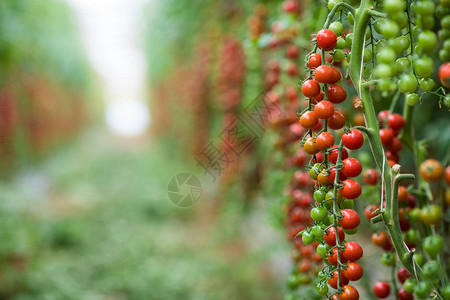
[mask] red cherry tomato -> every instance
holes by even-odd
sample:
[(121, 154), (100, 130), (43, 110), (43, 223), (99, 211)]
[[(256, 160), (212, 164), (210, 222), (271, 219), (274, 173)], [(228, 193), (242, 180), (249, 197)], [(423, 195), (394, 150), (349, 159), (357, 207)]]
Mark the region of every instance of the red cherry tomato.
[(403, 284), (408, 278), (412, 278), (412, 276), (406, 268), (402, 267), (397, 272), (397, 277), (399, 281), (399, 282)]
[(405, 123), (405, 121), (402, 115), (394, 113), (388, 117), (388, 126), (393, 129), (400, 129), (404, 127)]
[(342, 255), (347, 261), (354, 262), (360, 259), (363, 255), (363, 250), (360, 245), (356, 242), (351, 241), (345, 243), (345, 249), (342, 254)]
[(301, 126), (304, 128), (309, 129), (313, 128), (317, 125), (319, 121), (317, 116), (314, 111), (307, 111), (301, 116), (299, 121)]
[(352, 281), (356, 281), (360, 279), (363, 275), (363, 269), (360, 264), (359, 264), (356, 262), (349, 262), (347, 265), (347, 269), (343, 271), (344, 275), (348, 280)]
[(346, 122), (344, 117), (341, 112), (335, 111), (334, 111), (333, 115), (329, 118), (327, 123), (329, 128), (335, 130), (336, 130), (340, 129), (344, 127)]
[(328, 101), (325, 100), (320, 102), (314, 107), (314, 111), (319, 119), (327, 119), (331, 117), (333, 115), (334, 111), (334, 107), (332, 103)]
[(337, 104), (341, 103), (345, 101), (347, 96), (346, 90), (340, 85), (336, 84), (333, 84), (328, 87), (328, 98), (330, 102)]
[(388, 297), (390, 293), (390, 286), (388, 282), (384, 281), (376, 282), (373, 288), (373, 291), (376, 297), (383, 299)]
[(342, 170), (343, 173), (348, 177), (354, 177), (359, 176), (362, 170), (362, 166), (360, 162), (357, 159), (353, 158), (348, 158), (344, 160), (343, 159), (344, 166)]
[(375, 213), (374, 212), (380, 207), (377, 205), (368, 205), (365, 209), (365, 211), (364, 212), (367, 219), (370, 220), (377, 215), (379, 214)]
[(328, 282), (330, 286), (334, 288), (335, 289), (337, 289), (338, 285), (338, 277), (340, 277), (340, 285), (341, 286), (347, 285), (349, 282), (349, 281), (345, 276), (343, 273), (343, 271), (340, 272), (340, 276), (339, 275), (337, 270), (333, 272), (333, 277), (329, 278)]
[(340, 191), (340, 193), (344, 198), (351, 199), (355, 199), (361, 195), (361, 188), (360, 184), (356, 181), (352, 179), (347, 179), (343, 181), (343, 187)]
[(393, 153), (397, 153), (401, 151), (402, 149), (402, 144), (400, 140), (396, 137), (393, 137), (393, 138), (388, 146), (387, 144), (387, 150), (388, 150)]
[(391, 142), (394, 137), (394, 133), (392, 129), (390, 128), (386, 129), (381, 129), (380, 132), (380, 136), (381, 142), (383, 145), (387, 145)]
[(311, 69), (314, 69), (321, 65), (321, 54), (317, 53), (313, 53), (309, 58), (307, 66)]
[(333, 135), (329, 132), (321, 132), (316, 138), (316, 146), (321, 150), (325, 150), (331, 147), (334, 143), (334, 139)]
[(380, 125), (383, 127), (386, 122), (388, 117), (389, 117), (389, 110), (383, 110), (378, 113), (378, 117)]
[(349, 133), (345, 133), (342, 137), (342, 139), (343, 145), (352, 150), (356, 150), (360, 148), (363, 144), (364, 142), (364, 138), (362, 133), (357, 129), (352, 129)]
[(318, 47), (323, 50), (328, 51), (334, 49), (337, 43), (337, 36), (335, 32), (329, 29), (321, 29), (317, 34), (317, 38), (316, 36)]
[[(335, 246), (336, 244), (336, 240), (335, 229), (334, 227), (330, 227), (328, 230), (328, 233), (324, 235), (324, 242), (331, 246)], [(345, 234), (342, 229), (338, 226), (338, 232), (339, 240), (342, 241), (345, 239)]]
[[(336, 175), (337, 172), (335, 168), (334, 168), (330, 170), (330, 173), (327, 178), (330, 183), (334, 183)], [(342, 181), (346, 180), (347, 178), (342, 172), (341, 170), (339, 173), (339, 180)]]
[(450, 62), (446, 62), (440, 66), (438, 74), (439, 76), (440, 81), (443, 86), (447, 88), (450, 88)]
[(339, 220), (339, 224), (342, 228), (350, 230), (358, 227), (360, 223), (360, 218), (357, 212), (351, 209), (343, 209), (341, 212), (342, 216), (343, 216), (342, 220)]
[(321, 83), (333, 83), (334, 79), (335, 81), (334, 75), (335, 77), (334, 71), (331, 66), (325, 65), (321, 65), (317, 67), (314, 73), (315, 80), (316, 80)]
[[(328, 256), (328, 259), (329, 263), (335, 266), (337, 266), (338, 262), (338, 251), (335, 247), (332, 251), (332, 252), (331, 256)], [(342, 251), (339, 255), (341, 263), (344, 263), (345, 261), (345, 260), (342, 256)]]
[(374, 169), (369, 169), (364, 173), (363, 178), (364, 182), (369, 185), (376, 185), (378, 181), (378, 174), (376, 170)]
[(398, 300), (414, 300), (414, 298), (413, 294), (411, 294), (407, 292), (406, 292), (404, 288), (403, 288), (398, 291), (397, 296)]
[(332, 78), (330, 83), (332, 84), (336, 84), (337, 83), (341, 80), (342, 76), (340, 72), (337, 68), (333, 67), (331, 67), (332, 74)]
[(340, 294), (339, 295), (337, 294), (333, 296), (333, 300), (337, 299), (342, 300), (359, 300), (359, 293), (357, 289), (352, 286), (348, 285), (347, 285), (343, 287), (344, 291)]
[(308, 98), (314, 97), (320, 94), (320, 90), (321, 91), (319, 83), (315, 80), (313, 79), (309, 79), (311, 80), (307, 80), (302, 84), (301, 91), (304, 96)]

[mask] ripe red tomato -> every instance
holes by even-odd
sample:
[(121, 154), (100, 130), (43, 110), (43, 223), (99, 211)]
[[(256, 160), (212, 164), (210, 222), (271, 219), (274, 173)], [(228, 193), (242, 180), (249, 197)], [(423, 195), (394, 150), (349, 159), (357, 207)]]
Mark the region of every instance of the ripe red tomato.
[(307, 111), (301, 116), (299, 121), (301, 126), (304, 128), (309, 129), (313, 128), (317, 125), (319, 121), (314, 111)]
[(347, 265), (347, 269), (343, 271), (344, 275), (348, 280), (352, 281), (356, 281), (360, 279), (363, 275), (363, 269), (360, 264), (359, 264), (356, 262), (349, 262)]
[(380, 133), (380, 136), (381, 142), (383, 145), (387, 145), (391, 142), (394, 137), (394, 133), (392, 129), (390, 128), (386, 128), (388, 129), (381, 129), (379, 133)]
[[(330, 183), (334, 183), (337, 171), (334, 167), (333, 169), (331, 169), (327, 178)], [(339, 174), (339, 180), (342, 181), (343, 181), (348, 178), (340, 171)]]
[(341, 112), (335, 111), (334, 111), (333, 115), (329, 118), (327, 123), (329, 128), (335, 130), (336, 130), (340, 129), (344, 127), (346, 122), (344, 117)]
[(309, 260), (302, 260), (302, 261), (298, 263), (297, 268), (299, 272), (304, 273), (308, 272), (311, 269), (312, 265), (311, 261)]
[(330, 83), (333, 84), (334, 84), (338, 83), (341, 79), (342, 76), (340, 72), (337, 68), (333, 67), (331, 67), (332, 74), (332, 78)]
[(282, 3), (282, 8), (285, 13), (292, 13), (296, 12), (298, 8), (297, 3), (296, 1), (292, 0), (287, 0)]
[(310, 154), (312, 155), (317, 153), (320, 151), (316, 145), (316, 141), (315, 138), (311, 137), (306, 140), (304, 145), (303, 147), (306, 153)]
[(384, 231), (379, 232), (381, 233), (373, 233), (372, 236), (372, 242), (376, 245), (383, 248), (388, 244), (391, 242), (390, 239), (389, 235)]
[(408, 196), (409, 194), (406, 187), (402, 186), (399, 186), (398, 189), (398, 202), (402, 202), (407, 201)]
[(369, 185), (376, 185), (378, 181), (378, 174), (376, 170), (374, 169), (369, 169), (364, 173), (363, 178), (364, 182)]
[(379, 214), (375, 213), (374, 212), (380, 207), (377, 205), (368, 205), (365, 209), (365, 211), (364, 212), (367, 219), (370, 220), (377, 215)]
[[(335, 229), (334, 227), (330, 227), (328, 230), (328, 233), (324, 235), (324, 242), (331, 246), (335, 246), (336, 244), (336, 240)], [(342, 229), (339, 226), (337, 227), (338, 231), (339, 240), (342, 242), (345, 238), (345, 234)]]
[(396, 153), (401, 151), (402, 149), (402, 144), (400, 140), (396, 137), (393, 137), (390, 144), (388, 145), (387, 146), (387, 150), (388, 150), (393, 153)]
[(404, 127), (405, 123), (405, 121), (402, 115), (394, 113), (388, 117), (388, 126), (393, 129), (400, 129)]
[(352, 129), (349, 133), (345, 133), (342, 137), (342, 139), (343, 145), (352, 150), (356, 150), (360, 148), (363, 144), (364, 142), (364, 138), (362, 133), (357, 129)]
[(442, 164), (438, 161), (434, 159), (426, 159), (420, 166), (420, 175), (427, 181), (438, 181), (442, 178), (444, 171)]
[(316, 80), (321, 83), (333, 83), (335, 74), (334, 75), (334, 71), (331, 66), (325, 65), (321, 65), (317, 67), (314, 73), (315, 80)]
[(439, 74), (439, 78), (441, 82), (442, 85), (447, 88), (450, 88), (450, 62), (446, 62), (440, 66), (438, 74)]
[(357, 289), (352, 286), (348, 285), (347, 285), (343, 287), (344, 291), (340, 294), (339, 295), (337, 294), (333, 296), (333, 300), (339, 299), (340, 300), (359, 300), (359, 293)]
[(347, 96), (346, 90), (340, 85), (336, 84), (333, 84), (328, 87), (328, 98), (330, 102), (337, 104), (341, 103), (345, 101)]
[(402, 290), (401, 288), (397, 294), (397, 298), (400, 300), (414, 300), (414, 298), (413, 294), (408, 293), (403, 287)]
[(390, 113), (389, 114), (389, 110), (383, 110), (378, 113), (378, 117), (380, 126), (382, 126), (383, 127), (386, 122), (388, 118)]
[(314, 111), (319, 119), (327, 119), (331, 117), (333, 115), (334, 111), (334, 107), (332, 103), (328, 101), (325, 100), (320, 102), (314, 107)]
[[(338, 152), (338, 146), (336, 145), (332, 147), (329, 156), (328, 154), (328, 159), (331, 163), (335, 164), (337, 162)], [(342, 147), (341, 160), (346, 160), (344, 159), (348, 158), (348, 153), (346, 149)]]
[(292, 162), (295, 166), (300, 167), (304, 166), (305, 160), (306, 162), (306, 157), (304, 151), (300, 148), (299, 147), (295, 155), (292, 159)]
[[(328, 260), (332, 265), (337, 266), (338, 262), (338, 252), (337, 248), (334, 248), (332, 251), (332, 253), (329, 257), (328, 255)], [(339, 255), (341, 263), (344, 263), (345, 261), (345, 260), (342, 255), (342, 251)]]
[(315, 80), (314, 79), (311, 79), (307, 80), (302, 84), (301, 91), (304, 96), (308, 98), (314, 97), (320, 94), (320, 87), (319, 83)]
[(402, 267), (397, 272), (397, 277), (399, 281), (399, 282), (403, 284), (408, 278), (412, 278), (412, 276), (406, 268)]
[(321, 29), (317, 34), (317, 38), (316, 36), (318, 47), (323, 50), (328, 51), (334, 49), (337, 43), (337, 37), (336, 33), (329, 29)]
[(325, 132), (327, 131), (320, 133), (316, 138), (316, 146), (321, 150), (325, 150), (329, 148), (333, 145), (335, 140), (334, 139), (333, 135), (329, 132)]
[(321, 54), (317, 53), (314, 53), (310, 55), (307, 66), (311, 69), (314, 69), (320, 66), (321, 64)]
[(384, 281), (376, 282), (373, 288), (373, 291), (376, 297), (381, 298), (386, 298), (389, 296), (390, 292), (390, 286), (388, 282)]
[(341, 212), (342, 216), (343, 216), (342, 220), (339, 220), (339, 224), (342, 228), (350, 230), (358, 227), (360, 223), (360, 218), (357, 212), (351, 209), (343, 209)]
[(343, 181), (343, 187), (340, 191), (340, 193), (344, 198), (351, 199), (355, 199), (361, 195), (361, 188), (360, 184), (356, 181), (352, 179), (347, 179)]
[(292, 44), (288, 46), (287, 45), (286, 52), (286, 56), (291, 59), (297, 59), (299, 54), (299, 50), (298, 47)]
[(342, 170), (343, 173), (348, 177), (354, 177), (359, 176), (362, 170), (362, 166), (360, 162), (357, 159), (353, 158), (348, 158), (344, 160), (343, 159), (344, 166)]
[(340, 285), (341, 286), (347, 285), (349, 282), (349, 281), (345, 276), (343, 273), (343, 271), (340, 272), (340, 276), (339, 275), (337, 270), (333, 272), (333, 277), (329, 278), (328, 282), (330, 286), (334, 288), (335, 289), (337, 289), (338, 285), (338, 277), (340, 277)]
[(360, 245), (356, 242), (351, 241), (345, 243), (345, 249), (342, 253), (343, 256), (347, 261), (354, 262), (360, 259), (363, 255), (363, 250)]

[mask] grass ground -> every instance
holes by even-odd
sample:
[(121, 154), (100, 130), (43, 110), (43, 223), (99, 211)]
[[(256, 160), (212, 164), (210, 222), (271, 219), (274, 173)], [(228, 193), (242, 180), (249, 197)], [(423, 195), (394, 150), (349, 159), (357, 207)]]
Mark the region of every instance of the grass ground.
[(159, 149), (157, 145), (143, 146), (128, 146), (101, 133), (86, 135), (77, 143), (56, 155), (35, 169), (27, 170), (9, 182), (1, 184), (2, 200), (0, 207), (0, 236), (3, 241), (0, 245), (0, 299), (165, 299), (197, 299), (280, 299), (282, 294), (281, 274), (286, 271), (286, 250), (280, 232), (275, 232), (268, 224), (268, 214), (263, 201), (244, 215), (239, 199), (221, 199), (228, 203), (221, 208), (220, 213), (214, 212), (214, 202), (206, 193), (195, 207), (184, 209), (176, 207), (167, 198), (167, 183), (173, 175), (189, 168)]

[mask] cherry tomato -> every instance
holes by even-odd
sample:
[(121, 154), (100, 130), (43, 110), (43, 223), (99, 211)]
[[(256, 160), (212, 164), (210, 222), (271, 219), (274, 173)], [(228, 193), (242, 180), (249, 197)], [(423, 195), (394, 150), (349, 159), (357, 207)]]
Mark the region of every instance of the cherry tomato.
[(420, 218), (422, 222), (428, 225), (435, 225), (439, 224), (442, 218), (442, 210), (440, 206), (435, 204), (430, 204), (432, 205), (427, 205), (422, 208), (421, 211)]
[(299, 121), (301, 126), (304, 128), (309, 129), (313, 128), (317, 125), (319, 120), (314, 112), (315, 111), (307, 111), (301, 116)]
[(439, 277), (439, 273), (440, 265), (438, 262), (433, 260), (426, 263), (425, 264), (423, 267), (423, 273), (425, 277), (426, 278), (430, 280), (435, 279), (433, 278)]
[(322, 91), (319, 93), (320, 94), (316, 96), (311, 98), (311, 102), (312, 104), (316, 104), (324, 99), (324, 92)]
[[(325, 243), (331, 246), (335, 246), (336, 244), (336, 240), (335, 229), (334, 227), (330, 227), (328, 230), (328, 234), (327, 232), (324, 236), (324, 239)], [(338, 226), (338, 232), (339, 240), (342, 242), (345, 238), (345, 234), (342, 229)]]
[(313, 53), (309, 58), (307, 66), (311, 69), (314, 69), (321, 65), (321, 54), (317, 53)]
[(406, 187), (402, 186), (399, 186), (398, 189), (398, 202), (403, 202), (407, 201), (408, 194), (409, 194)]
[(400, 129), (404, 127), (405, 123), (405, 121), (402, 115), (394, 113), (388, 117), (388, 126), (393, 129)]
[(390, 128), (386, 129), (381, 129), (379, 133), (380, 133), (380, 136), (381, 142), (383, 145), (387, 145), (391, 142), (394, 137), (394, 131)]
[(352, 150), (356, 150), (360, 148), (363, 144), (364, 142), (364, 138), (362, 133), (357, 129), (351, 129), (350, 133), (345, 133), (342, 137), (342, 139), (343, 145)]
[(374, 169), (369, 169), (364, 173), (363, 178), (364, 182), (369, 185), (376, 185), (378, 181), (378, 174), (376, 170)]
[(388, 150), (392, 153), (396, 153), (401, 151), (403, 146), (399, 139), (395, 137), (393, 137), (390, 143), (390, 144), (387, 145), (387, 150)]
[(383, 264), (387, 266), (391, 266), (395, 265), (395, 256), (394, 254), (390, 252), (386, 252), (385, 254), (384, 252), (381, 259)]
[(426, 281), (420, 281), (422, 282), (418, 282), (414, 290), (414, 294), (420, 298), (421, 299), (422, 299), (428, 296), (431, 290), (431, 288), (430, 284)]
[(412, 278), (407, 278), (409, 279), (406, 279), (403, 285), (404, 290), (409, 293), (413, 293), (416, 285), (416, 280)]
[[(336, 173), (337, 173), (335, 168), (334, 168), (330, 170), (330, 174), (328, 176), (328, 180), (330, 183), (334, 183), (336, 175)], [(348, 178), (341, 172), (343, 171), (340, 171), (339, 174), (339, 180), (342, 181)]]
[(361, 164), (357, 159), (353, 158), (348, 158), (344, 160), (343, 159), (344, 166), (342, 170), (341, 171), (348, 177), (355, 177), (361, 174), (362, 168)]
[(334, 79), (334, 71), (331, 66), (325, 65), (321, 65), (317, 67), (314, 73), (315, 80), (316, 80), (321, 83), (333, 83)]
[(360, 279), (363, 275), (363, 269), (360, 264), (359, 264), (356, 262), (349, 262), (347, 265), (347, 269), (343, 271), (344, 275), (348, 280), (352, 281), (356, 281)]
[(437, 235), (430, 235), (432, 236), (427, 236), (423, 241), (422, 246), (426, 253), (428, 253), (431, 257), (435, 257), (442, 251), (443, 247), (443, 240), (441, 236)]
[(363, 255), (363, 250), (359, 244), (355, 242), (351, 241), (345, 243), (345, 249), (342, 254), (342, 255), (345, 259), (349, 261), (354, 262), (360, 259)]
[(354, 229), (359, 226), (360, 222), (360, 218), (358, 214), (355, 210), (349, 209), (343, 209), (341, 212), (342, 216), (343, 216), (342, 220), (339, 220), (339, 225), (344, 229), (350, 229), (348, 230)]
[(340, 85), (336, 84), (333, 84), (328, 87), (328, 98), (330, 102), (337, 104), (341, 103), (345, 101), (347, 96), (346, 90)]
[(398, 291), (397, 296), (398, 300), (414, 300), (414, 298), (413, 294), (406, 292), (407, 291), (403, 288)]
[(305, 245), (309, 245), (313, 243), (315, 241), (315, 237), (314, 236), (311, 232), (306, 231), (304, 232), (303, 232), (302, 236), (302, 240)]
[(339, 82), (341, 80), (342, 76), (340, 72), (337, 68), (333, 67), (331, 67), (332, 75), (331, 82), (329, 83), (334, 84), (335, 84)]
[(355, 199), (361, 195), (361, 188), (360, 184), (356, 181), (352, 179), (347, 179), (343, 181), (343, 187), (340, 191), (340, 193), (344, 198), (351, 199)]
[(317, 147), (315, 138), (311, 137), (305, 141), (304, 148), (305, 152), (312, 155), (317, 153), (320, 151)]
[(301, 91), (304, 96), (308, 98), (311, 98), (317, 96), (321, 92), (319, 83), (315, 80), (314, 79), (310, 79), (308, 80), (307, 80), (302, 84)]
[(434, 159), (426, 159), (420, 166), (420, 173), (422, 177), (423, 178), (427, 181), (438, 181), (442, 178), (444, 171), (443, 167), (440, 162)]
[(445, 62), (447, 63), (444, 63), (440, 66), (438, 74), (439, 76), (440, 81), (443, 86), (447, 88), (450, 88), (450, 62)]
[(336, 33), (331, 30), (327, 29), (321, 29), (317, 34), (317, 38), (316, 36), (318, 47), (321, 49), (326, 50), (324, 51), (329, 51), (335, 48), (337, 41), (337, 37)]
[[(347, 285), (343, 287), (344, 291), (341, 294), (337, 295), (336, 295), (333, 296), (333, 300), (336, 299), (345, 300), (359, 300), (359, 293), (357, 289), (352, 286), (348, 285)], [(335, 296), (337, 297), (335, 298), (334, 296)]]
[(333, 145), (335, 141), (333, 135), (329, 132), (325, 132), (327, 131), (320, 133), (316, 138), (316, 146), (321, 150), (325, 150), (329, 148)]
[(388, 110), (382, 110), (384, 111), (380, 111), (377, 116), (378, 116), (380, 126), (384, 126), (385, 125), (390, 113), (389, 112)]
[[(413, 93), (417, 90), (418, 86), (417, 78), (416, 78), (414, 74), (403, 74), (400, 78), (399, 82), (398, 83), (398, 88), (400, 92), (405, 93)], [(416, 72), (417, 70), (417, 63), (416, 65)]]
[[(329, 278), (328, 282), (330, 286), (334, 288), (335, 289), (337, 289), (338, 285), (338, 279), (339, 275), (337, 270), (333, 272), (333, 277)], [(343, 273), (343, 271), (341, 271), (340, 276), (340, 286), (348, 285), (349, 281), (345, 276)]]
[(329, 128), (335, 130), (336, 130), (340, 129), (344, 127), (346, 122), (345, 119), (345, 117), (339, 112), (338, 111), (334, 111), (333, 115), (329, 118), (327, 123)]
[(383, 248), (386, 244), (390, 243), (390, 238), (388, 234), (384, 231), (380, 231), (382, 232), (372, 234), (372, 242), (376, 245)]
[(323, 119), (327, 119), (331, 117), (333, 115), (334, 111), (334, 107), (332, 103), (328, 101), (324, 100), (315, 105), (314, 110), (315, 113), (318, 118)]
[(310, 213), (313, 220), (318, 221), (322, 221), (326, 219), (328, 215), (328, 210), (323, 206), (320, 206), (313, 208)]
[(379, 214), (375, 213), (375, 211), (380, 207), (377, 205), (368, 205), (365, 209), (364, 213), (365, 213), (366, 218), (369, 220)]
[[(337, 162), (338, 152), (338, 146), (336, 145), (330, 148), (332, 149), (331, 151), (329, 155), (328, 154), (328, 159), (331, 163), (335, 164)], [(348, 153), (346, 149), (344, 148), (342, 148), (341, 156), (341, 160), (346, 160), (344, 159), (348, 158)]]
[(373, 291), (376, 297), (383, 299), (388, 297), (390, 293), (390, 285), (388, 282), (384, 281), (380, 281), (374, 284)]
[(397, 272), (397, 278), (399, 281), (399, 282), (403, 284), (408, 278), (412, 278), (412, 276), (406, 268), (402, 267)]
[(450, 185), (450, 166), (448, 166), (445, 170), (445, 180), (448, 185)]

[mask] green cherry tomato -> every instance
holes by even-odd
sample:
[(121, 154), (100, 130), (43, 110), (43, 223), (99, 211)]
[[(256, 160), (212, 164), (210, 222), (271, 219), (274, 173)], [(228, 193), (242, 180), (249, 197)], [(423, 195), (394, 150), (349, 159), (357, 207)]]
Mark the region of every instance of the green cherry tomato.
[(325, 198), (326, 193), (319, 189), (320, 190), (316, 190), (313, 195), (314, 200), (319, 203), (322, 203)]
[(424, 298), (428, 296), (431, 290), (431, 287), (429, 283), (425, 281), (421, 281), (423, 282), (418, 282), (414, 289), (414, 293), (417, 297), (422, 298)]
[(387, 252), (383, 254), (381, 258), (382, 263), (387, 266), (393, 266), (395, 263), (395, 255), (391, 252)]
[(421, 211), (421, 219), (425, 224), (430, 225), (438, 225), (442, 217), (442, 211), (440, 206), (435, 204), (433, 205), (428, 205), (422, 208)]
[(340, 204), (339, 204), (341, 209), (353, 209), (354, 207), (354, 201), (349, 199), (344, 199), (346, 200), (342, 200)]
[(449, 61), (450, 59), (450, 51), (445, 49), (441, 49), (439, 52), (439, 58), (443, 61)]
[(391, 90), (391, 80), (389, 79), (382, 79), (378, 82), (378, 86), (381, 91), (386, 92)]
[(419, 84), (422, 90), (425, 91), (430, 91), (434, 88), (435, 84), (434, 80), (431, 78), (423, 78), (419, 80)]
[(386, 19), (384, 19), (380, 26), (381, 26), (380, 29), (382, 35), (388, 39), (397, 37), (399, 34), (400, 28), (398, 24), (392, 20)]
[(417, 1), (416, 4), (415, 10), (417, 14), (424, 16), (430, 15), (434, 15), (433, 14), (435, 10), (435, 5), (432, 1), (426, 0), (428, 1)]
[(325, 244), (319, 244), (317, 247), (316, 252), (317, 250), (318, 255), (322, 257), (322, 258), (326, 258), (328, 254), (328, 250), (329, 251)]
[(395, 51), (393, 49), (389, 48), (384, 48), (377, 54), (377, 58), (381, 63), (385, 63), (388, 64), (392, 63), (396, 60), (397, 56)]
[(321, 241), (323, 238), (324, 231), (323, 230), (321, 227), (316, 225), (312, 227), (311, 232), (314, 236), (317, 241)]
[(289, 289), (293, 290), (297, 288), (299, 284), (299, 280), (297, 275), (293, 274), (292, 274), (288, 277), (287, 282), (287, 284), (289, 288)]
[(435, 48), (437, 43), (437, 38), (435, 33), (429, 30), (420, 33), (418, 36), (417, 42), (420, 47), (424, 52), (426, 54), (431, 54)]
[(423, 269), (423, 273), (426, 279), (432, 279), (437, 276), (438, 276), (440, 265), (437, 261), (430, 261), (426, 263), (425, 263), (422, 269)]
[(346, 48), (351, 48), (353, 39), (353, 33), (350, 33), (345, 36), (345, 40)]
[(354, 18), (352, 14), (348, 14), (347, 17), (347, 21), (352, 25), (354, 25)]
[(426, 78), (432, 76), (434, 69), (434, 65), (433, 60), (429, 57), (421, 56), (423, 57), (418, 58), (414, 63), (414, 67), (418, 76)]
[(406, 27), (408, 23), (408, 19), (406, 13), (402, 12), (398, 12), (393, 14), (392, 14), (390, 18), (399, 26), (400, 30), (406, 28)]
[(418, 88), (418, 83), (416, 78), (414, 74), (410, 73), (408, 74), (404, 74), (401, 76), (399, 81), (398, 84), (399, 91), (403, 93), (411, 93), (415, 92)]
[(450, 29), (450, 15), (448, 15), (444, 17), (441, 20), (441, 27), (446, 29)]
[[(406, 103), (410, 106), (414, 106), (418, 103), (419, 99), (419, 97), (417, 94), (413, 93), (410, 93), (406, 95)], [(418, 213), (416, 216), (416, 221), (420, 219), (420, 209), (417, 208), (416, 212), (414, 213)], [(412, 210), (411, 210), (410, 215), (411, 217), (411, 214)]]
[(416, 284), (416, 280), (412, 278), (409, 278), (404, 282), (403, 287), (404, 288), (406, 292), (411, 293), (411, 294), (415, 292), (414, 291)]
[(414, 261), (421, 267), (423, 266), (425, 262), (425, 258), (423, 254), (419, 253), (415, 253), (413, 256)]
[(416, 229), (411, 229), (407, 231), (406, 236), (407, 241), (414, 244), (418, 243), (420, 240), (420, 232)]
[(310, 275), (309, 274), (301, 273), (299, 274), (298, 275), (298, 280), (301, 285), (307, 285), (307, 284), (311, 283), (312, 279)]
[(357, 233), (359, 229), (359, 227), (357, 227), (353, 229), (343, 229), (344, 233), (348, 235), (353, 235)]
[(401, 53), (409, 48), (410, 44), (410, 41), (408, 36), (400, 36), (392, 40), (390, 40), (389, 44), (392, 49), (398, 54)]
[(435, 257), (442, 251), (443, 245), (443, 240), (441, 236), (437, 235), (433, 235), (425, 238), (422, 244), (422, 246), (426, 253), (428, 253), (431, 257)]
[(366, 63), (371, 61), (372, 59), (372, 50), (369, 48), (365, 48), (364, 51), (363, 58), (363, 62)]
[(396, 63), (396, 67), (399, 71), (404, 72), (409, 70), (411, 66), (411, 61), (407, 58), (403, 57), (398, 59), (397, 58), (395, 65)]
[(386, 64), (378, 64), (375, 68), (373, 72), (375, 77), (381, 79), (388, 78), (392, 76), (393, 75), (393, 71), (390, 65)]
[(442, 290), (442, 296), (444, 300), (450, 300), (450, 283), (446, 285)]
[(328, 285), (323, 283), (322, 281), (322, 284), (317, 284), (316, 287), (316, 291), (321, 295), (326, 295), (328, 292)]
[(328, 29), (332, 30), (338, 36), (342, 34), (344, 30), (344, 27), (342, 23), (338, 21), (334, 21), (336, 22), (331, 23)]
[(305, 231), (302, 235), (302, 240), (305, 245), (309, 245), (311, 244), (315, 241), (315, 237), (314, 236), (311, 232)]
[(438, 35), (441, 40), (448, 40), (450, 37), (450, 30), (448, 29), (441, 29), (438, 31)]
[(336, 49), (332, 54), (332, 56), (334, 60), (334, 61), (339, 62), (340, 62), (344, 61), (346, 56), (345, 55), (344, 51), (340, 49)]
[(401, 0), (385, 0), (383, 4), (384, 6), (385, 11), (390, 14), (398, 12), (402, 12), (406, 9), (406, 5), (405, 1)]
[(346, 45), (344, 38), (340, 37), (338, 37), (336, 47), (334, 48), (339, 49), (343, 49), (347, 46)]
[(326, 207), (324, 206), (319, 206), (312, 209), (310, 214), (311, 214), (312, 219), (318, 222), (322, 221), (327, 218), (328, 214), (328, 211)]

